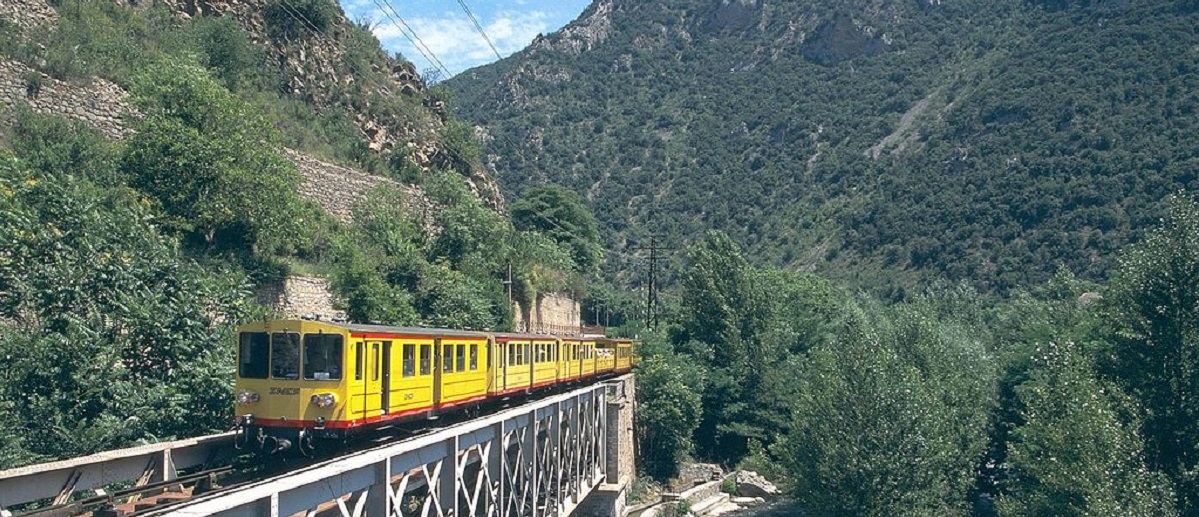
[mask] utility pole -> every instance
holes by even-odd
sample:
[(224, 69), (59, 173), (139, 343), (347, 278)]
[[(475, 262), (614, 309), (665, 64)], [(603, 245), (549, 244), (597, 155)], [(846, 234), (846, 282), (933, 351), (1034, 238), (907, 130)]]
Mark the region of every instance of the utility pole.
[(649, 250), (650, 252), (648, 278), (646, 324), (646, 328), (652, 328), (656, 326), (656, 318), (654, 313), (655, 289), (655, 278), (657, 255), (656, 237), (651, 236)]
[(656, 285), (658, 280), (658, 276), (656, 272), (658, 261), (662, 258), (660, 252), (672, 249), (667, 247), (659, 246), (656, 236), (651, 235), (649, 248), (639, 248), (646, 249), (650, 252), (648, 268), (648, 284), (646, 306), (646, 316), (645, 323), (647, 328), (656, 328), (659, 322), (660, 313), (657, 309), (657, 300), (658, 290)]
[(513, 300), (513, 288), (512, 271), (512, 267), (511, 263), (507, 263), (507, 275), (506, 280), (501, 282), (502, 284), (506, 285), (507, 289), (508, 301), (510, 307), (512, 306)]

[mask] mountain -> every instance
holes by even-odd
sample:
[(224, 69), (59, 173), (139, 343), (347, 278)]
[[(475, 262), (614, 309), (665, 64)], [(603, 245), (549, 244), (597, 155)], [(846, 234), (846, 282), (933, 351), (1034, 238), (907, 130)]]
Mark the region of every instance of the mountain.
[[(969, 282), (999, 294), (1046, 278), (1063, 266), (1086, 278), (1103, 279), (1113, 265), (1112, 251), (1135, 239), (1162, 214), (1168, 193), (1199, 190), (1199, 158), (1191, 137), (1198, 131), (1199, 1), (856, 0), (597, 0), (574, 23), (500, 62), (467, 71), (448, 81), (458, 114), (486, 129), (485, 157), (509, 197), (542, 183), (557, 183), (579, 191), (595, 210), (610, 249), (621, 251), (644, 245), (652, 232), (678, 247), (710, 227), (728, 232), (758, 262), (817, 271), (894, 297), (938, 279)], [(630, 270), (617, 253), (613, 270)]]

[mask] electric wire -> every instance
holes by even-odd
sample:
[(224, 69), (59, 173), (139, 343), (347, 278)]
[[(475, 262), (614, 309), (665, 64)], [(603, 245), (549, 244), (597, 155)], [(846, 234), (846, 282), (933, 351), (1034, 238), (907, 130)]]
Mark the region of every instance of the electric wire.
[(465, 12), (473, 24), (476, 29), (498, 59), (502, 59), (500, 53), (486, 33), (484, 29), (468, 6), (467, 5), (464, 0), (457, 0), (457, 2)]
[[(394, 7), (389, 0), (381, 0), (387, 6), (380, 5), (380, 0), (372, 0), (373, 3), (380, 8), (381, 12), (391, 21), (393, 25), (400, 29), (401, 33), (425, 59), (436, 66), (448, 78), (452, 75), (448, 69), (436, 55), (403, 18)], [(389, 9), (395, 15), (395, 19), (388, 12)]]
[[(296, 20), (306, 24), (310, 28), (320, 37), (331, 43), (336, 43), (334, 39), (320, 29), (305, 16), (288, 0), (281, 0), (285, 7), (285, 11)], [(530, 210), (533, 214), (560, 230), (577, 239), (586, 240), (575, 232), (567, 229), (543, 213), (536, 210)], [(453, 157), (463, 163), (469, 164), (472, 162), (455, 149), (447, 146), (444, 150)], [(641, 260), (641, 257), (615, 249), (605, 249), (605, 251), (629, 260)], [(344, 63), (360, 76), (366, 77), (350, 60)], [(508, 135), (504, 134), (499, 137), (504, 139), (510, 144), (514, 143)]]

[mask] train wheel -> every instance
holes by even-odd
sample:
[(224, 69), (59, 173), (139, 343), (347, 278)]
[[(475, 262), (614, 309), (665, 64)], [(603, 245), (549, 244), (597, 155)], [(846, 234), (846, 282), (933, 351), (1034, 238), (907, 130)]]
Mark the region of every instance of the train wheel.
[(316, 450), (316, 441), (313, 433), (309, 432), (306, 430), (300, 430), (296, 445), (300, 454), (306, 457), (313, 457)]

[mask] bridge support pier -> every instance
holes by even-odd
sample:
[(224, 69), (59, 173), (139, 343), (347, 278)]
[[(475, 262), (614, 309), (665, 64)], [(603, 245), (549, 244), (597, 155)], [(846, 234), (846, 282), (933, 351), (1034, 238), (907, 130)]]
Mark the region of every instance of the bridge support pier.
[(604, 470), (605, 479), (577, 508), (574, 515), (581, 516), (608, 517), (623, 517), (627, 503), (627, 495), (635, 475), (633, 419), (635, 406), (635, 377), (630, 375), (610, 384), (607, 400)]

